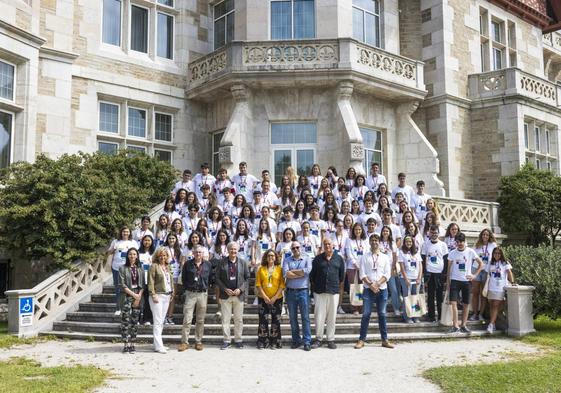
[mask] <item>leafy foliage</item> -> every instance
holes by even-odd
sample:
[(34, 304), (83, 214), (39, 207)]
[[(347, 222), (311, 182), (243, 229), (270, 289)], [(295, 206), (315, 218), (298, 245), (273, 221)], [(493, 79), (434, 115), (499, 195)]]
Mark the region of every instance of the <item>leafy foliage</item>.
[(521, 284), (534, 286), (536, 289), (533, 296), (534, 314), (542, 314), (555, 319), (561, 315), (561, 302), (559, 302), (561, 295), (561, 290), (559, 284), (561, 281), (561, 249), (548, 246), (533, 247), (525, 246), (510, 246), (505, 248), (505, 252), (506, 256), (511, 262), (516, 281)]
[(535, 169), (532, 165), (526, 164), (515, 175), (502, 177), (500, 187), (500, 196), (497, 201), (501, 204), (500, 215), (500, 223), (503, 230), (508, 233), (517, 232), (525, 234), (527, 243), (535, 246), (550, 241), (552, 245), (561, 231), (561, 184), (561, 178), (555, 175), (550, 171)]
[(162, 199), (172, 186), (175, 175), (173, 166), (143, 154), (133, 154), (123, 151), (115, 155), (93, 154), (64, 155), (55, 161), (43, 155), (36, 158), (36, 163), (18, 162), (5, 169), (0, 180), (0, 240), (11, 252), (20, 257), (31, 259), (49, 258), (58, 266), (66, 266), (77, 258), (88, 259), (95, 257), (97, 248), (107, 245), (120, 226), (130, 224)]

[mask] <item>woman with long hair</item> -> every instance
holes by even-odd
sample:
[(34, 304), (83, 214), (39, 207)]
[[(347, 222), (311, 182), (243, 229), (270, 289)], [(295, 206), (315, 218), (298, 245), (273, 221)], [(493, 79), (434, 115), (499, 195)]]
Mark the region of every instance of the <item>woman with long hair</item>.
[(164, 322), (169, 307), (170, 297), (174, 295), (173, 288), (173, 279), (171, 270), (169, 268), (169, 262), (170, 256), (166, 247), (162, 247), (157, 249), (154, 255), (153, 260), (148, 273), (148, 290), (150, 294), (149, 301), (153, 316), (154, 322), (153, 326), (154, 350), (160, 353), (167, 353), (167, 348), (163, 345), (162, 334)]
[[(353, 284), (355, 281), (355, 275), (359, 274), (360, 259), (369, 249), (369, 242), (366, 236), (363, 226), (359, 223), (354, 223), (351, 233), (347, 241), (345, 252), (346, 257), (347, 277), (349, 284)], [(358, 315), (359, 313), (360, 307), (352, 306), (353, 314)], [(337, 313), (343, 314), (344, 313), (340, 305)]]
[(241, 217), (242, 211), (243, 206), (247, 204), (245, 196), (241, 194), (237, 194), (234, 198), (233, 206), (230, 210), (229, 214), (232, 219), (234, 224), (237, 224), (238, 219)]
[[(481, 231), (475, 244), (474, 250), (483, 262), (483, 269), (471, 282), (472, 297), (471, 308), (473, 312), (469, 319), (471, 321), (484, 321), (483, 313), (485, 312), (486, 299), (480, 294), (487, 279), (487, 270), (493, 251), (497, 246), (496, 240), (494, 235), (490, 229), (486, 228)], [(476, 269), (472, 268), (472, 273), (474, 273)]]
[(487, 266), (487, 272), (489, 276), (488, 292), (487, 297), (490, 304), (490, 321), (486, 331), (489, 333), (493, 333), (496, 329), (495, 325), (498, 314), (500, 310), (504, 305), (505, 301), (505, 288), (509, 281), (511, 285), (515, 285), (514, 280), (514, 276), (512, 272), (512, 267), (509, 261), (505, 257), (504, 253), (501, 247), (495, 247), (492, 252), (492, 257), (490, 262)]
[(281, 191), (279, 197), (281, 208), (283, 208), (289, 206), (294, 207), (296, 203), (296, 196), (291, 186), (287, 184), (281, 187)]
[(288, 177), (289, 181), (289, 183), (295, 191), (296, 193), (296, 187), (297, 189), (299, 179), (296, 171), (292, 166), (290, 166), (286, 168), (286, 176)]
[(309, 216), (306, 210), (306, 206), (304, 200), (300, 199), (296, 202), (294, 212), (293, 219), (299, 223), (300, 225), (309, 218)]
[(168, 234), (169, 234), (170, 230), (170, 220), (167, 214), (163, 213), (165, 214), (161, 214), (156, 225), (156, 231), (155, 240), (158, 246), (160, 246), (164, 244)]
[(302, 192), (306, 189), (310, 190), (311, 188), (308, 179), (305, 175), (300, 175), (298, 178), (298, 180), (295, 192), (301, 195)]
[(240, 218), (236, 225), (236, 231), (233, 237), (233, 241), (238, 242), (239, 250), (239, 256), (247, 261), (250, 261), (249, 257), (251, 252), (251, 237), (249, 229), (247, 223), (244, 219)]
[[(178, 281), (181, 271), (181, 247), (176, 234), (172, 232), (168, 236), (163, 248), (167, 250), (167, 254), (169, 257), (168, 265), (173, 279), (172, 283), (173, 287), (173, 292), (180, 288)], [(163, 322), (166, 324), (174, 325), (173, 316), (173, 312), (175, 304), (175, 296), (172, 296), (169, 300), (169, 307), (167, 311), (167, 316)]]
[(255, 268), (257, 267), (257, 261), (260, 261), (264, 253), (268, 250), (274, 249), (276, 241), (275, 234), (271, 232), (269, 221), (265, 219), (260, 219), (258, 226), (257, 235), (256, 235), (252, 245), (252, 267)]
[(311, 189), (313, 194), (316, 198), (318, 197), (318, 193), (323, 176), (321, 174), (320, 166), (317, 164), (313, 164), (310, 171), (310, 175), (308, 177), (308, 183)]
[(349, 189), (352, 189), (354, 186), (356, 174), (356, 170), (352, 167), (349, 167), (346, 173), (345, 178), (345, 183)]
[(281, 262), (283, 262), (285, 258), (291, 257), (291, 250), (292, 242), (296, 240), (296, 234), (292, 228), (286, 228), (282, 233), (282, 239), (278, 242), (276, 248), (276, 252), (281, 256)]
[(164, 205), (163, 213), (167, 215), (168, 218), (170, 223), (175, 219), (178, 218), (182, 218), (181, 214), (178, 213), (175, 208), (175, 200), (174, 198), (170, 196), (165, 200)]
[(143, 301), (143, 305), (140, 317), (140, 323), (146, 325), (150, 325), (152, 322), (152, 317), (151, 310), (149, 306), (149, 297), (147, 287), (148, 275), (148, 271), (151, 265), (152, 261), (152, 257), (156, 249), (155, 244), (153, 238), (149, 235), (145, 235), (140, 242), (140, 246), (138, 250), (139, 258), (139, 263), (141, 266), (144, 273), (144, 282)]
[[(402, 246), (399, 251), (397, 260), (400, 265), (401, 275), (400, 279), (402, 294), (404, 298), (408, 296), (417, 294), (422, 282), (422, 261), (419, 253), (419, 249), (410, 235), (406, 235), (403, 240)], [(417, 318), (409, 318), (404, 309), (403, 318), (406, 323), (417, 323), (421, 321)]]
[(171, 229), (171, 233), (174, 233), (176, 237), (180, 247), (183, 247), (186, 242), (188, 238), (188, 236), (184, 229), (182, 220), (178, 218), (172, 221)]
[(456, 236), (460, 231), (460, 227), (455, 223), (450, 223), (447, 228), (445, 234), (444, 241), (446, 244), (448, 248), (449, 252), (455, 249), (456, 249), (456, 242), (455, 240)]
[(391, 277), (387, 282), (392, 305), (395, 316), (401, 316), (401, 301), (399, 293), (400, 286), (399, 279), (400, 266), (397, 262), (397, 247), (394, 241), (391, 228), (385, 224), (381, 229), (379, 247), (381, 252), (388, 256), (392, 266), (391, 269)]
[(119, 284), (119, 270), (125, 263), (128, 250), (132, 248), (136, 249), (137, 245), (135, 241), (132, 238), (131, 230), (126, 226), (122, 226), (120, 229), (118, 238), (114, 239), (107, 250), (106, 255), (108, 256), (112, 254), (112, 270), (113, 284), (115, 289), (116, 303), (116, 308), (115, 315), (119, 316), (121, 314), (122, 304), (121, 288)]
[(124, 295), (124, 299), (121, 317), (121, 334), (124, 345), (123, 353), (135, 353), (135, 346), (137, 331), (137, 327), (143, 303), (142, 301), (145, 282), (142, 268), (138, 266), (139, 262), (139, 256), (137, 248), (130, 248), (127, 252), (125, 264), (119, 268), (119, 283)]

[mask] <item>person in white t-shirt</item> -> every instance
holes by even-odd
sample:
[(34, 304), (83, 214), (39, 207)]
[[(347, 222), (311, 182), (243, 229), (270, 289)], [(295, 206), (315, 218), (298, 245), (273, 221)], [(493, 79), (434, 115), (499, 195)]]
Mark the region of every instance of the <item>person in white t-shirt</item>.
[(120, 229), (118, 238), (113, 240), (106, 252), (107, 255), (112, 254), (112, 273), (116, 299), (116, 310), (115, 315), (121, 315), (122, 301), (121, 288), (119, 284), (119, 270), (125, 263), (128, 250), (132, 248), (137, 248), (137, 243), (132, 239), (131, 230), (126, 226), (124, 226)]
[[(465, 234), (459, 232), (456, 236), (456, 242), (457, 248), (449, 253), (448, 262), (447, 289), (449, 287), (449, 300), (452, 307), (453, 326), (448, 333), (458, 333), (460, 332), (469, 334), (470, 330), (466, 327), (468, 316), (468, 311), (470, 300), (470, 283), (474, 277), (478, 275), (483, 268), (483, 263), (474, 250), (466, 246), (466, 241)], [(462, 323), (459, 327), (457, 304), (461, 292), (463, 307)], [(478, 267), (474, 275), (472, 272), (472, 266), (476, 263)]]
[(406, 184), (406, 177), (405, 173), (399, 173), (398, 176), (398, 186), (395, 187), (392, 191), (391, 195), (395, 202), (395, 196), (398, 192), (402, 193), (406, 201), (410, 204), (414, 197), (415, 193), (415, 192), (412, 187)]
[(380, 168), (379, 163), (374, 162), (371, 165), (370, 175), (367, 177), (366, 182), (366, 186), (371, 190), (375, 192), (377, 192), (378, 188), (380, 184), (387, 184), (387, 181), (384, 175), (380, 174), (379, 171)]
[(373, 303), (375, 303), (377, 311), (379, 328), (383, 347), (392, 349), (393, 345), (388, 342), (387, 334), (386, 315), (386, 308), (388, 295), (387, 290), (387, 282), (391, 276), (391, 262), (387, 255), (380, 251), (379, 246), (379, 236), (375, 234), (370, 237), (369, 241), (370, 249), (360, 259), (360, 277), (364, 286), (363, 296), (364, 310), (361, 320), (361, 325), (359, 339), (355, 345), (355, 349), (361, 349), (365, 344)]
[(483, 269), (480, 274), (474, 277), (471, 283), (472, 297), (472, 309), (473, 313), (468, 320), (473, 321), (477, 320), (482, 321), (484, 320), (483, 314), (485, 310), (486, 300), (481, 294), (483, 288), (487, 279), (487, 266), (491, 258), (493, 250), (497, 247), (495, 236), (489, 229), (485, 228), (480, 233), (475, 245), (474, 250), (483, 262)]
[(402, 232), (399, 226), (392, 223), (393, 212), (390, 208), (384, 208), (381, 215), (382, 222), (376, 229), (376, 233), (381, 234), (381, 229), (385, 226), (389, 227), (392, 233), (392, 238), (395, 243), (397, 248), (401, 247)]
[(492, 333), (496, 330), (495, 325), (499, 310), (504, 305), (505, 293), (505, 288), (508, 284), (515, 285), (511, 264), (506, 260), (502, 248), (498, 247), (493, 249), (492, 258), (486, 268), (489, 278), (488, 291), (487, 298), (490, 304), (490, 322), (487, 329), (487, 333)]
[(253, 191), (259, 181), (256, 177), (248, 173), (247, 168), (247, 162), (240, 162), (238, 167), (240, 172), (232, 177), (232, 181), (237, 194), (241, 194), (244, 195), (245, 199), (251, 201), (253, 196)]
[(212, 188), (214, 185), (216, 180), (214, 176), (210, 174), (210, 167), (208, 163), (203, 163), (201, 166), (201, 172), (195, 175), (193, 180), (196, 194), (197, 198), (201, 198), (203, 194), (202, 193), (202, 185), (208, 184)]
[(425, 273), (428, 290), (428, 317), (431, 322), (436, 322), (435, 313), (435, 298), (436, 300), (436, 310), (438, 313), (438, 319), (440, 321), (443, 298), (443, 284), (446, 278), (446, 269), (448, 261), (448, 248), (445, 243), (439, 240), (439, 227), (433, 224), (430, 228), (430, 239), (425, 241), (421, 250), (421, 255), (425, 269)]
[(277, 186), (271, 179), (269, 170), (265, 169), (266, 170), (262, 170), (261, 174), (262, 178), (261, 182), (256, 186), (257, 191), (258, 190), (262, 190), (261, 185), (262, 182), (267, 181), (269, 182), (270, 186), (270, 191), (271, 191), (276, 194), (279, 190)]
[(192, 174), (191, 170), (187, 169), (185, 171), (184, 169), (182, 176), (182, 180), (176, 182), (172, 191), (172, 195), (175, 197), (176, 193), (181, 189), (185, 189), (189, 192), (194, 192), (195, 190), (194, 183), (192, 179)]
[(311, 230), (309, 222), (305, 221), (301, 224), (301, 233), (296, 239), (300, 244), (302, 248), (302, 253), (307, 256), (312, 260), (317, 255), (320, 253), (320, 246), (319, 237), (315, 236), (311, 234)]
[[(417, 294), (419, 289), (422, 284), (422, 275), (423, 273), (421, 257), (419, 253), (419, 250), (411, 236), (408, 235), (404, 237), (402, 246), (398, 252), (397, 262), (400, 264), (400, 272), (401, 276), (400, 281), (402, 293), (404, 298), (408, 296)], [(403, 313), (403, 318), (406, 323), (417, 323), (421, 321), (417, 318), (409, 318), (405, 309)]]
[(151, 221), (149, 216), (143, 216), (141, 219), (141, 227), (134, 230), (132, 235), (133, 239), (137, 242), (139, 248), (142, 238), (146, 235), (150, 235), (154, 239), (154, 235), (150, 228)]
[(318, 164), (314, 164), (311, 169), (310, 176), (308, 176), (308, 182), (314, 197), (317, 197), (318, 191), (320, 187), (321, 179), (322, 181), (323, 177), (321, 174), (320, 166)]
[(376, 213), (373, 207), (374, 203), (372, 199), (368, 199), (364, 201), (364, 210), (357, 218), (356, 222), (362, 224), (364, 229), (366, 230), (367, 222), (369, 218), (373, 218), (377, 221), (376, 222), (377, 225), (381, 224), (381, 220), (380, 216)]
[(283, 220), (281, 220), (278, 226), (277, 233), (277, 238), (281, 238), (283, 233), (286, 228), (291, 228), (298, 235), (301, 231), (301, 226), (299, 222), (293, 219), (293, 214), (294, 212), (292, 206), (288, 206), (283, 209)]
[(217, 200), (218, 205), (222, 207), (224, 205), (225, 199), (224, 192), (226, 189), (231, 190), (233, 186), (230, 180), (227, 175), (227, 172), (225, 168), (220, 168), (218, 171), (218, 176), (211, 190), (214, 194)]
[(419, 180), (416, 184), (417, 191), (412, 198), (412, 201), (409, 202), (409, 205), (416, 215), (419, 221), (423, 220), (427, 210), (427, 201), (432, 197), (428, 194), (424, 193), (425, 186), (425, 182), (423, 180)]
[[(360, 223), (355, 223), (352, 228), (352, 230), (347, 242), (345, 250), (346, 260), (346, 273), (349, 284), (353, 284), (355, 281), (355, 276), (358, 283), (359, 280), (358, 272), (360, 261), (360, 259), (369, 248), (369, 243), (366, 237), (365, 231)], [(360, 307), (352, 306), (353, 314), (358, 315), (359, 313)], [(342, 314), (345, 312), (337, 312)], [(341, 311), (343, 311), (341, 307)]]

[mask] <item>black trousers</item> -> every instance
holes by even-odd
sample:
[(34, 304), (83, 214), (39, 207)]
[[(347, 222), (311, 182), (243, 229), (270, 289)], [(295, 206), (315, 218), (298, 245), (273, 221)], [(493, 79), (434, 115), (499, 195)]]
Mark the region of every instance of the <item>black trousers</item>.
[(438, 313), (438, 320), (441, 316), (442, 305), (443, 299), (443, 285), (441, 279), (443, 274), (439, 273), (428, 273), (428, 315), (430, 319), (435, 319), (435, 297), (436, 299), (436, 310)]
[[(280, 316), (282, 311), (282, 298), (275, 301), (272, 305), (265, 303), (264, 299), (259, 298), (258, 311), (259, 317), (258, 338), (258, 342), (265, 344), (269, 343), (270, 345), (274, 345), (281, 340)], [(271, 326), (269, 331), (268, 315), (271, 315)]]

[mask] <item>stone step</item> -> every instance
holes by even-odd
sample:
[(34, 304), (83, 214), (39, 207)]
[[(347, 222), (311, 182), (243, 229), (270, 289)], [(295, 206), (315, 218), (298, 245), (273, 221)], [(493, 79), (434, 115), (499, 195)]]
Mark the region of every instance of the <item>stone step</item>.
[[(427, 340), (458, 339), (464, 339), (474, 337), (479, 337), (489, 335), (485, 330), (473, 330), (471, 334), (449, 334), (443, 331), (429, 332), (420, 331), (399, 333), (390, 331), (388, 333), (388, 339), (393, 342)], [(108, 341), (118, 343), (122, 342), (120, 334), (114, 333), (93, 333), (60, 331), (53, 330), (40, 333), (42, 335), (49, 335), (64, 339), (70, 339), (104, 341)], [(350, 345), (355, 343), (358, 338), (358, 331), (353, 334), (335, 334), (335, 342)], [(137, 338), (140, 343), (146, 343), (146, 348), (144, 346), (137, 348), (139, 351), (152, 350), (152, 335), (142, 333)], [(222, 342), (222, 336), (217, 336), (205, 335), (203, 338), (203, 344), (208, 345), (220, 345)], [(163, 334), (163, 341), (168, 345), (181, 343), (181, 336), (176, 334), (173, 335)], [(375, 331), (367, 337), (368, 344), (379, 345), (380, 337), (377, 331)], [(256, 341), (256, 336), (244, 335), (242, 339), (248, 347), (253, 347)], [(291, 341), (290, 334), (282, 336), (282, 341), (285, 345), (285, 349), (289, 346)], [(496, 331), (491, 335), (498, 336), (503, 335), (503, 331)], [(115, 350), (120, 350), (120, 346)], [(193, 337), (190, 342), (193, 343)]]
[[(103, 333), (120, 334), (120, 323), (90, 322), (61, 321), (54, 323), (53, 330), (58, 331), (73, 331), (94, 334)], [(441, 326), (435, 323), (423, 322), (413, 324), (409, 324), (401, 322), (388, 322), (388, 330), (396, 333), (417, 332), (415, 331), (430, 332), (445, 332), (450, 328)], [(358, 334), (360, 327), (360, 322), (348, 322), (346, 323), (336, 322), (336, 331), (340, 334)], [(216, 323), (205, 324), (205, 334), (212, 336), (222, 336), (222, 324)], [(169, 335), (177, 335), (181, 334), (182, 325), (164, 325), (164, 334)], [(257, 324), (244, 323), (244, 333), (251, 336), (257, 336), (258, 328)], [(138, 327), (138, 334), (151, 334), (153, 327), (142, 325)], [(290, 335), (290, 325), (286, 322), (281, 324), (281, 333), (284, 335)], [(369, 332), (373, 334), (379, 331), (378, 324), (371, 322), (369, 326)], [(483, 330), (485, 326), (481, 324), (472, 324), (469, 326), (475, 330)], [(312, 331), (315, 329), (315, 324), (311, 323)], [(194, 335), (194, 328), (192, 325), (191, 332)]]

